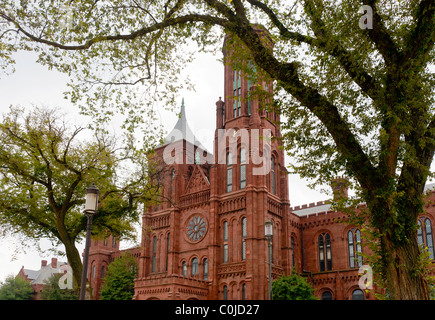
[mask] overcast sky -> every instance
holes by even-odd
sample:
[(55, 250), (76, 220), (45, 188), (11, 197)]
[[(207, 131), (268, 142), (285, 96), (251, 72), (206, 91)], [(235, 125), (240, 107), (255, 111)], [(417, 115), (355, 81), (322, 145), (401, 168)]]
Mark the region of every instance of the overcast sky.
[[(78, 109), (65, 100), (62, 93), (66, 90), (67, 76), (54, 71), (50, 71), (36, 63), (36, 55), (29, 53), (16, 54), (16, 72), (12, 75), (0, 77), (0, 113), (6, 113), (10, 105), (20, 105), (29, 109), (32, 105), (55, 107), (62, 108), (78, 124), (86, 119), (78, 115)], [(208, 150), (213, 150), (213, 142), (215, 123), (215, 104), (219, 97), (224, 97), (223, 66), (218, 60), (222, 56), (216, 56), (201, 54), (194, 63), (185, 70), (196, 87), (196, 92), (184, 91), (179, 93), (179, 106), (184, 96), (186, 110), (186, 114), (189, 125), (196, 136)], [(22, 265), (27, 269), (39, 270), (42, 258), (49, 261), (53, 257), (49, 254), (41, 256), (36, 250), (29, 249), (24, 253), (13, 254), (21, 245), (19, 238), (0, 239), (0, 281), (10, 274), (17, 275)], [(327, 199), (327, 195), (308, 188), (306, 182), (291, 174), (289, 178), (290, 201), (292, 206), (319, 201)], [(167, 132), (171, 130), (178, 119), (176, 114), (161, 109), (160, 114), (162, 124)], [(41, 247), (47, 249), (51, 245), (46, 241), (41, 241)], [(80, 244), (79, 249), (81, 253), (85, 244)], [(66, 257), (57, 257), (62, 261), (66, 261)], [(129, 245), (124, 243), (124, 247)]]

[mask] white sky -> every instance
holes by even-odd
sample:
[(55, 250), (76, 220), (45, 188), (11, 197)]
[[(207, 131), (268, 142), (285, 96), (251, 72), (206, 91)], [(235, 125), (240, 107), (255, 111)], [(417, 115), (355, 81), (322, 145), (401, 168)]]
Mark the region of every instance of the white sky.
[[(62, 93), (66, 90), (67, 76), (54, 71), (50, 71), (36, 63), (35, 55), (30, 53), (21, 53), (16, 55), (16, 72), (9, 76), (0, 75), (0, 113), (6, 113), (10, 105), (20, 105), (30, 109), (34, 105), (44, 105), (62, 108), (71, 118), (79, 123), (85, 119), (78, 115), (78, 109), (65, 100)], [(185, 98), (186, 114), (189, 125), (196, 136), (208, 150), (213, 150), (212, 140), (213, 141), (215, 125), (215, 104), (219, 97), (224, 97), (223, 86), (223, 66), (217, 61), (222, 56), (216, 56), (201, 54), (193, 64), (186, 68), (186, 72), (196, 87), (196, 92), (184, 91), (179, 93), (179, 102), (181, 106), (181, 97)], [(37, 250), (30, 249), (23, 253), (14, 254), (15, 250), (21, 246), (20, 240), (15, 238), (1, 238), (0, 243), (0, 281), (4, 280), (6, 276), (12, 274), (16, 275), (22, 266), (28, 269), (38, 270), (43, 259), (51, 261), (52, 255), (41, 256)], [(328, 198), (325, 194), (308, 188), (306, 182), (294, 175), (289, 175), (290, 202), (292, 206), (324, 200)], [(168, 133), (173, 127), (178, 119), (176, 114), (163, 110), (159, 112), (165, 129)], [(41, 241), (40, 246), (47, 250), (50, 246), (47, 241)], [(78, 244), (79, 251), (83, 252), (84, 244)], [(67, 261), (66, 257), (58, 257), (60, 261)]]

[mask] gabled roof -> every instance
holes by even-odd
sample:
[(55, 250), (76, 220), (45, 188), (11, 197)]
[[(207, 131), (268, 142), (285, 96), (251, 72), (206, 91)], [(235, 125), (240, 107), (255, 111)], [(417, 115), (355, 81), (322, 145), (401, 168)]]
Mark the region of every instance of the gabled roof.
[(163, 144), (156, 146), (161, 147), (173, 142), (180, 140), (184, 140), (198, 147), (203, 150), (207, 150), (201, 143), (194, 135), (187, 122), (184, 101), (183, 97), (180, 112), (180, 117), (171, 132), (167, 136), (164, 140)]

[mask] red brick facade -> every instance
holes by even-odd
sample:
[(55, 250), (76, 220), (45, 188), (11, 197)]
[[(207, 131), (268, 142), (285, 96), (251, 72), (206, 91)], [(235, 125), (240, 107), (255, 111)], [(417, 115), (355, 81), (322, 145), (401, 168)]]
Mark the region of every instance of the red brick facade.
[[(261, 133), (270, 128), (274, 137), (281, 137), (280, 129), (274, 120), (279, 121), (279, 115), (261, 110), (261, 101), (244, 99), (234, 102), (233, 95), (247, 97), (250, 83), (244, 76), (234, 72), (230, 65), (225, 64), (225, 104), (220, 98), (216, 105), (216, 127), (214, 155), (207, 153), (214, 161), (202, 165), (197, 159), (206, 157), (204, 149), (191, 133), (187, 123), (183, 101), (182, 114), (173, 133), (169, 135), (166, 143), (156, 148), (156, 157), (161, 160), (166, 156), (182, 159), (182, 163), (166, 164), (164, 177), (159, 181), (163, 186), (163, 196), (168, 200), (149, 208), (143, 215), (142, 247), (134, 249), (138, 264), (138, 276), (135, 282), (135, 299), (267, 299), (268, 269), (267, 242), (264, 236), (264, 222), (269, 218), (274, 224), (272, 278), (291, 273), (293, 269), (306, 276), (313, 285), (318, 298), (351, 299), (354, 291), (359, 289), (358, 262), (352, 267), (349, 250), (357, 251), (357, 228), (340, 222), (346, 217), (343, 213), (330, 211), (328, 204), (322, 202), (301, 207), (291, 208), (289, 200), (288, 177), (284, 162), (284, 152), (280, 149), (278, 140), (272, 140), (270, 154), (275, 165), (267, 175), (253, 175), (254, 168), (261, 166), (250, 161), (254, 146), (238, 143), (236, 148), (237, 160), (231, 164), (219, 163), (218, 129), (246, 129), (250, 133), (257, 128)], [(90, 254), (90, 277), (97, 299), (101, 280), (101, 274), (115, 255), (119, 255), (118, 245), (99, 243), (92, 243)], [(258, 81), (257, 85), (272, 93), (272, 83)], [(432, 204), (427, 206), (427, 216), (434, 223), (434, 208)], [(242, 147), (247, 151), (248, 157), (244, 163), (241, 157)], [(373, 294), (365, 294), (364, 299), (373, 299)], [(226, 147), (224, 151), (223, 159), (230, 150)], [(353, 238), (349, 245), (349, 230)], [(173, 135), (180, 130), (181, 136)], [(232, 177), (230, 184), (227, 177)]]

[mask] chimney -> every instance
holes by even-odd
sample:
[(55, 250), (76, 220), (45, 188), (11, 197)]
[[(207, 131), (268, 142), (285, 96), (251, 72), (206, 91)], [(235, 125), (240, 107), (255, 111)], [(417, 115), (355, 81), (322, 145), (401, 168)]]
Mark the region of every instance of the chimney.
[(331, 185), (333, 193), (333, 200), (336, 201), (348, 198), (348, 190), (349, 182), (348, 178), (338, 176), (332, 180)]
[(216, 129), (219, 129), (224, 127), (224, 103), (221, 99), (221, 97), (219, 97), (219, 99), (216, 103)]
[(41, 267), (43, 267), (47, 266), (47, 260), (41, 260)]
[(57, 258), (52, 258), (51, 261), (51, 267), (53, 268), (57, 268)]

